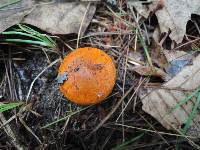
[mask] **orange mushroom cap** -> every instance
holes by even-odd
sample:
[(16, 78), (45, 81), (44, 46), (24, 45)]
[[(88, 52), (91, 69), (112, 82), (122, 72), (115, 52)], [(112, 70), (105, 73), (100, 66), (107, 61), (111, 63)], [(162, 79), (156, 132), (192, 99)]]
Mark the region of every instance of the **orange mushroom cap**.
[(59, 76), (65, 76), (66, 81), (65, 79), (63, 82), (60, 86), (60, 90), (64, 95), (65, 97), (76, 104), (85, 105), (95, 104), (100, 102), (103, 100), (111, 93), (115, 83), (116, 79), (116, 69), (114, 64), (112, 60), (106, 53), (99, 49), (95, 48), (85, 47), (87, 48), (79, 48), (75, 50), (65, 57), (59, 68)]

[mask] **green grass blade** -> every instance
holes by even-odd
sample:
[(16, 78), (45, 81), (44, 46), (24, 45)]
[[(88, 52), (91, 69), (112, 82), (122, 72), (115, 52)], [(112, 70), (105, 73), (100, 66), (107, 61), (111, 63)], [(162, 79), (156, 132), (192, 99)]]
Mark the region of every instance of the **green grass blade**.
[(23, 104), (22, 102), (17, 102), (19, 103), (12, 103), (4, 104), (0, 104), (0, 113), (1, 113), (8, 110), (15, 108)]
[(185, 128), (184, 126), (182, 133), (185, 135), (190, 126), (192, 122), (192, 121), (196, 115), (198, 111), (198, 108), (200, 104), (200, 92), (199, 95), (198, 95), (195, 103), (191, 113), (190, 114), (185, 124)]
[(82, 108), (82, 109), (71, 113), (66, 116), (55, 121), (40, 128), (46, 128), (59, 122), (66, 120), (67, 118), (72, 116), (78, 113), (87, 109), (92, 106), (93, 105), (89, 106)]
[(45, 34), (42, 34), (27, 26), (22, 24), (18, 24), (18, 25), (21, 30), (22, 31), (23, 31), (36, 36), (43, 40), (54, 42), (50, 37)]
[[(181, 107), (181, 106), (185, 104), (194, 97), (196, 97), (196, 101), (192, 109), (192, 111), (189, 115), (185, 123), (185, 125), (183, 129), (181, 130), (180, 134), (184, 136), (189, 128), (192, 122), (192, 121), (196, 115), (198, 110), (197, 110), (200, 104), (200, 86), (198, 86), (195, 90), (184, 99), (180, 101), (180, 102), (171, 109), (170, 110), (166, 115), (168, 115), (173, 112), (177, 109)], [(180, 143), (178, 142), (175, 147), (176, 150), (179, 150), (180, 148)], [(183, 138), (178, 138), (178, 140), (179, 140)]]
[(45, 35), (49, 42), (56, 47), (56, 44), (49, 36)]
[(43, 46), (52, 47), (52, 45), (47, 45), (49, 44), (44, 42), (38, 41), (29, 40), (15, 39), (4, 39), (0, 41), (9, 42), (14, 42), (21, 43), (34, 44)]
[(19, 28), (23, 31), (28, 32), (26, 33), (32, 34), (38, 37), (39, 38), (41, 39), (39, 40), (49, 43), (49, 45), (52, 45), (52, 47), (56, 47), (56, 43), (47, 35), (46, 34), (42, 34), (27, 26), (23, 24), (18, 24)]
[[(186, 134), (191, 124), (193, 119), (196, 115), (198, 111), (197, 109), (198, 109), (200, 102), (200, 94), (199, 92), (195, 103), (193, 107), (192, 111), (189, 116), (186, 122), (184, 127), (181, 131), (182, 136), (183, 135), (187, 135)], [(176, 150), (179, 150), (180, 148), (180, 143), (178, 142), (175, 147)], [(177, 139), (179, 140), (183, 139), (181, 138), (183, 137), (179, 138)]]
[[(153, 64), (147, 47), (144, 38), (142, 34), (140, 34), (140, 32), (138, 32), (138, 38), (139, 38), (139, 40), (144, 50), (147, 60), (150, 66), (153, 66)], [(139, 30), (138, 30), (139, 31)]]
[(24, 32), (12, 31), (8, 31), (0, 33), (3, 35), (21, 35), (29, 37), (42, 41), (41, 38), (38, 37), (31, 34), (23, 33)]
[(20, 31), (24, 31), (30, 34), (38, 35), (42, 34), (40, 33), (37, 31), (36, 31), (33, 29), (23, 24), (18, 24), (18, 27), (22, 30)]
[(0, 6), (0, 10), (2, 10), (2, 8), (6, 7), (13, 4), (20, 2), (22, 0), (10, 0), (10, 1), (1, 5)]
[(187, 102), (193, 97), (199, 93), (200, 91), (200, 86), (198, 87), (196, 87), (198, 88), (194, 91), (188, 96), (184, 99), (182, 100), (170, 110), (168, 114), (173, 112), (181, 106)]
[(117, 150), (124, 149), (122, 148), (130, 144), (135, 142), (137, 140), (141, 138), (146, 134), (144, 133), (142, 133), (137, 136), (128, 141), (124, 142), (121, 144), (111, 149), (112, 150)]
[(23, 43), (34, 44), (38, 45), (45, 46), (56, 49), (56, 44), (48, 35), (44, 34), (42, 34), (36, 31), (30, 27), (27, 26), (23, 24), (18, 24), (18, 28), (11, 29), (13, 30), (11, 31), (7, 31), (0, 33), (3, 35), (19, 35), (31, 38), (33, 39), (26, 39), (28, 40), (22, 39), (11, 39), (7, 38), (6, 40), (6, 38), (0, 41), (9, 42), (14, 42)]

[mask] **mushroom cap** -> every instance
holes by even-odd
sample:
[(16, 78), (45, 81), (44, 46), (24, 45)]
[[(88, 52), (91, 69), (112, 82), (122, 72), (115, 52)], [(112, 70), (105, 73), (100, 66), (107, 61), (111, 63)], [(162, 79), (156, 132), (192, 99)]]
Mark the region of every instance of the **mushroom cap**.
[(68, 74), (67, 75), (66, 80), (64, 80), (63, 84), (60, 85), (60, 90), (64, 95), (65, 97), (76, 104), (85, 105), (95, 104), (100, 102), (103, 100), (111, 93), (115, 83), (116, 79), (116, 69), (114, 64), (112, 60), (106, 53), (101, 50), (96, 48), (86, 47), (84, 48), (79, 48), (75, 50), (66, 56), (61, 64), (59, 68), (59, 74), (60, 76)]

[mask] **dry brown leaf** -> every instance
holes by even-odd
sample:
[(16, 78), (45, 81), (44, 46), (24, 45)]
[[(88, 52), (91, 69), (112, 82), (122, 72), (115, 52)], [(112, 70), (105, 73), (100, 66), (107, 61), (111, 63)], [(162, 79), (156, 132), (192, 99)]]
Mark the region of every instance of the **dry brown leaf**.
[[(143, 5), (140, 0), (136, 2), (131, 0), (128, 1), (129, 5), (134, 6), (139, 13), (143, 16), (147, 18), (149, 16), (150, 12), (155, 12), (156, 15), (158, 19), (160, 29), (163, 34), (163, 32), (168, 33), (169, 29), (171, 32), (169, 36), (171, 37), (170, 38), (178, 43), (181, 43), (185, 34), (186, 30), (186, 25), (188, 21), (191, 17), (191, 14), (196, 14), (200, 15), (200, 4), (199, 6), (200, 1), (198, 0), (189, 0), (191, 1), (185, 0), (159, 0), (154, 0), (151, 4), (147, 5)], [(162, 1), (162, 6), (160, 7), (161, 3)]]
[[(167, 115), (168, 112), (182, 100), (186, 97), (187, 94), (191, 93), (191, 91), (197, 88), (200, 84), (200, 55), (199, 55), (193, 60), (193, 65), (187, 66), (173, 78), (169, 81), (163, 85), (161, 89), (156, 89), (152, 90), (147, 88), (148, 94), (144, 94), (140, 96), (142, 100), (143, 106), (143, 110), (151, 115), (159, 121), (162, 125), (168, 129), (180, 129), (183, 124), (185, 123), (188, 118), (188, 116), (191, 112), (195, 99), (189, 101), (185, 104), (183, 105), (175, 111)], [(199, 111), (198, 113), (190, 127), (189, 132), (190, 135), (200, 135), (200, 124), (198, 123), (200, 120), (200, 116)]]
[(133, 67), (132, 70), (133, 70), (139, 74), (143, 76), (154, 76), (159, 77), (165, 80), (167, 78), (167, 74), (163, 71), (160, 69), (156, 67), (146, 66), (135, 66), (137, 67)]
[(96, 9), (96, 5), (92, 3), (91, 4), (87, 10), (88, 2), (66, 2), (58, 0), (55, 2), (42, 3), (37, 0), (23, 0), (19, 2), (11, 5), (9, 5), (2, 10), (0, 12), (0, 32), (1, 32), (15, 24), (22, 22), (25, 23), (30, 24), (48, 32), (54, 34), (61, 34), (78, 33), (85, 12), (87, 11), (87, 13), (82, 25), (81, 32), (82, 33), (84, 33), (91, 20), (92, 19)]
[(187, 60), (192, 59), (193, 55), (192, 57), (192, 54), (190, 54), (184, 51), (176, 50), (177, 51), (171, 50), (163, 50), (163, 54), (164, 54), (168, 62), (170, 62), (177, 59), (189, 59)]
[(168, 62), (165, 55), (164, 55), (162, 46), (161, 46), (156, 42), (153, 40), (152, 39), (152, 43), (150, 47), (151, 54), (151, 58), (153, 62), (154, 63), (162, 69), (168, 66)]
[[(34, 4), (32, 0), (23, 0), (17, 3), (12, 5), (8, 5), (8, 6), (1, 9), (0, 12), (0, 32), (1, 32), (14, 25), (20, 22), (21, 22), (24, 17), (25, 16), (29, 13)], [(7, 4), (7, 0), (4, 0), (0, 2), (0, 6), (3, 6), (1, 5)]]

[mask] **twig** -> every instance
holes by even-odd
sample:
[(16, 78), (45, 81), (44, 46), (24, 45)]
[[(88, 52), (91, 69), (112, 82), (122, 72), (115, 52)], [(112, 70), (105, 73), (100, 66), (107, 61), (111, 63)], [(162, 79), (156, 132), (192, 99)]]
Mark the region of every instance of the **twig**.
[(157, 131), (151, 123), (147, 120), (139, 113), (138, 112), (139, 115), (150, 127), (151, 128), (158, 134), (161, 138), (170, 148), (174, 150), (174, 149), (162, 135)]
[(118, 108), (122, 102), (126, 97), (133, 89), (135, 86), (134, 84), (124, 95), (117, 103), (115, 106), (109, 113), (99, 124), (96, 128), (91, 131), (91, 133), (86, 137), (88, 138), (102, 126), (113, 114)]
[(3, 129), (10, 138), (11, 140), (11, 142), (17, 150), (25, 150), (25, 148), (21, 145), (16, 137), (17, 137), (11, 128), (9, 124), (7, 124), (7, 121), (2, 113), (0, 113), (0, 118), (1, 128), (3, 125)]
[(192, 43), (195, 42), (199, 41), (200, 39), (200, 38), (196, 38), (198, 39), (192, 40), (181, 45), (173, 49), (174, 50), (176, 50), (182, 47)]
[(146, 80), (147, 79), (144, 79), (140, 82), (142, 83), (139, 83), (138, 87), (137, 87), (129, 100), (126, 105), (123, 109), (122, 111), (116, 120), (116, 122), (117, 122), (122, 114), (122, 112), (123, 114), (125, 110), (132, 99), (133, 97), (138, 91), (142, 85)]
[(14, 115), (11, 117), (2, 124), (1, 123), (0, 129), (7, 125), (9, 123), (16, 118), (16, 115)]
[(85, 12), (82, 19), (78, 33), (77, 41), (77, 45), (76, 48), (80, 47), (79, 46), (79, 40), (81, 33), (82, 27), (87, 13), (91, 3), (89, 2), (88, 4)]
[(180, 137), (185, 137), (195, 139), (197, 139), (197, 137), (189, 136), (183, 136), (185, 135), (171, 133), (159, 131), (155, 131), (150, 129), (146, 129), (138, 127), (131, 126), (123, 124), (117, 123), (116, 123), (113, 125), (124, 126), (125, 127), (134, 129), (148, 132), (155, 133), (159, 133), (160, 134), (173, 136)]
[(52, 36), (50, 37), (54, 37), (61, 41), (62, 43), (72, 51), (75, 50), (63, 40), (58, 36)]
[(141, 43), (145, 52), (145, 54), (147, 58), (149, 64), (152, 68), (153, 64), (151, 58), (148, 51), (147, 46), (145, 42), (145, 40), (142, 33), (139, 23), (137, 21), (139, 20), (137, 19), (132, 7), (130, 9), (133, 15), (134, 20), (136, 21), (136, 25), (138, 29), (138, 35)]
[(33, 131), (28, 127), (21, 117), (20, 115), (19, 118), (20, 121), (27, 130), (28, 131), (34, 136), (39, 143), (40, 144), (42, 144), (41, 140), (37, 137)]
[(50, 64), (43, 70), (38, 74), (32, 82), (29, 89), (26, 99), (26, 103), (27, 103), (31, 92), (33, 86), (35, 82), (47, 69), (51, 67), (58, 62), (62, 60), (60, 59), (61, 58), (57, 59)]

